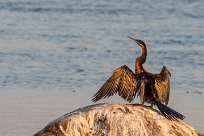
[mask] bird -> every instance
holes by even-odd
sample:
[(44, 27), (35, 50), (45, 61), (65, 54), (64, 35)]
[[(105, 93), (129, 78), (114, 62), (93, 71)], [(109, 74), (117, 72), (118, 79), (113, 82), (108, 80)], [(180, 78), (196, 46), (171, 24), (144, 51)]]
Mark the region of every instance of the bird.
[(137, 45), (141, 47), (142, 51), (142, 52), (141, 56), (135, 58), (135, 73), (127, 66), (125, 65), (120, 67), (113, 71), (113, 73), (110, 77), (102, 86), (97, 93), (93, 96), (92, 101), (96, 102), (104, 98), (107, 98), (116, 94), (117, 94), (130, 103), (132, 103), (136, 96), (141, 98), (140, 99), (142, 107), (144, 103), (148, 103), (151, 104), (152, 109), (155, 104), (157, 107), (164, 116), (168, 119), (172, 120), (176, 120), (181, 119), (182, 121), (185, 117), (185, 116), (169, 107), (167, 105), (169, 101), (170, 89), (170, 79), (171, 73), (164, 65), (159, 74), (153, 74), (145, 70), (144, 66), (142, 65), (146, 62), (147, 54), (147, 49), (146, 45), (143, 40), (132, 38), (134, 37), (128, 36), (128, 38), (132, 39), (135, 43)]

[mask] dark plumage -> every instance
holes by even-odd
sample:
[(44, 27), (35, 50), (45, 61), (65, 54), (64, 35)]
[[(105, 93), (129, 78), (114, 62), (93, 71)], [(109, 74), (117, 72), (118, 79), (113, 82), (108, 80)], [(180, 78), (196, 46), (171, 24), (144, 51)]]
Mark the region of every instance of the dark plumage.
[(146, 71), (142, 65), (145, 63), (147, 55), (147, 51), (145, 43), (143, 41), (135, 39), (131, 37), (128, 37), (135, 41), (135, 43), (141, 47), (142, 49), (142, 55), (136, 58), (135, 63), (135, 73), (132, 72), (126, 65), (119, 68), (115, 70), (114, 71), (112, 75), (105, 83), (100, 89), (93, 97), (92, 101), (95, 102), (99, 101), (100, 99), (112, 96), (118, 93), (118, 95), (129, 102), (133, 102), (134, 99), (136, 95), (139, 96), (141, 101), (142, 105), (146, 102), (146, 103), (150, 103), (152, 105), (156, 105), (163, 115), (167, 118), (172, 120), (177, 119), (184, 119), (185, 117), (181, 114), (166, 106), (168, 104), (170, 91), (170, 83), (169, 78), (171, 75), (168, 69), (164, 66), (159, 74), (153, 74)]

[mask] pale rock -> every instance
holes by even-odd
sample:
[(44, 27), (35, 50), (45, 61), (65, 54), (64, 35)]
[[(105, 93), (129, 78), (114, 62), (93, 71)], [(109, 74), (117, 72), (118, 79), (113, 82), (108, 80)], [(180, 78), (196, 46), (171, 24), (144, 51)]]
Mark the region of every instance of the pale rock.
[(140, 105), (110, 104), (97, 104), (78, 109), (65, 115), (51, 122), (34, 136), (155, 136), (199, 136), (203, 135), (193, 128), (182, 121), (181, 120), (177, 121), (172, 121), (167, 119), (162, 115), (158, 111), (146, 106), (144, 107)]

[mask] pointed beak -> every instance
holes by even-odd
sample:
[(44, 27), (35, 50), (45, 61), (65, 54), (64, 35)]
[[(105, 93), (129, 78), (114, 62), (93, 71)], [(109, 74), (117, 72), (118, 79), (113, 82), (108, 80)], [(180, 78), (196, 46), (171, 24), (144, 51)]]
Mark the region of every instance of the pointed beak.
[(128, 36), (126, 36), (136, 42), (138, 44), (139, 44), (137, 39), (132, 38), (134, 37)]
[(127, 37), (135, 41), (137, 39), (132, 38), (134, 37), (128, 36)]

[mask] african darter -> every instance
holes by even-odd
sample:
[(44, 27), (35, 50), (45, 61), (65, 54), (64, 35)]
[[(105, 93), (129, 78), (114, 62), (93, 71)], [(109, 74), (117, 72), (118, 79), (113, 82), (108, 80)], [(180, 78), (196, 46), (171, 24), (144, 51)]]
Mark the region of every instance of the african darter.
[(121, 97), (129, 102), (133, 102), (134, 99), (136, 95), (139, 96), (141, 101), (142, 105), (146, 102), (151, 104), (151, 106), (156, 105), (162, 114), (167, 118), (171, 120), (182, 119), (182, 120), (186, 117), (172, 109), (167, 106), (169, 99), (170, 87), (170, 83), (169, 78), (171, 74), (168, 69), (164, 66), (159, 74), (153, 74), (148, 72), (144, 69), (143, 64), (145, 63), (147, 55), (147, 50), (146, 46), (144, 42), (140, 40), (132, 38), (133, 37), (127, 36), (131, 39), (135, 41), (134, 42), (142, 48), (142, 55), (136, 58), (135, 63), (135, 73), (134, 73), (125, 65), (120, 67), (115, 70), (114, 71), (112, 75), (105, 83), (100, 89), (93, 97), (92, 102), (96, 102), (101, 99), (104, 98), (112, 96), (117, 93)]

